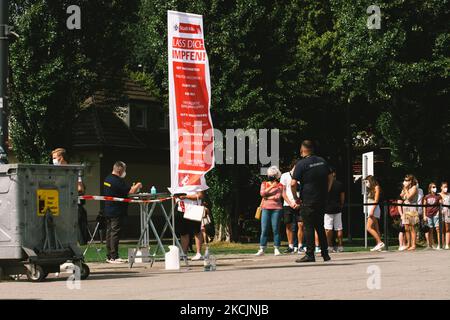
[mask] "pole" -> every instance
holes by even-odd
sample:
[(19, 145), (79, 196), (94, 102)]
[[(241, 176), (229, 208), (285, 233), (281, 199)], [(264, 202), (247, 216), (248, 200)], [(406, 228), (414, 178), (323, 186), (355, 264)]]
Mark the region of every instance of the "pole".
[(439, 217), (438, 215), (439, 221), (439, 227), (440, 245), (443, 250), (445, 246), (445, 239), (442, 237), (444, 236), (443, 233), (442, 209), (442, 204), (440, 204), (439, 207)]
[(385, 248), (387, 252), (389, 250), (389, 246), (388, 227), (388, 220), (389, 204), (388, 202), (384, 202), (383, 208), (384, 210), (384, 238)]
[[(351, 148), (352, 142), (350, 122), (350, 98), (348, 104), (346, 111), (347, 133), (347, 172), (348, 170), (347, 177), (347, 203), (351, 204), (351, 195), (353, 179), (352, 178), (352, 165)], [(351, 225), (351, 206), (347, 206), (347, 234), (348, 242), (350, 243), (352, 242)]]
[(7, 82), (9, 70), (8, 69), (8, 49), (9, 43), (8, 39), (9, 31), (9, 27), (8, 23), (9, 17), (8, 0), (0, 0), (0, 148), (1, 160), (6, 160), (6, 155), (7, 149), (5, 145), (5, 140), (6, 136), (5, 131), (7, 121), (5, 118), (5, 111), (7, 108)]

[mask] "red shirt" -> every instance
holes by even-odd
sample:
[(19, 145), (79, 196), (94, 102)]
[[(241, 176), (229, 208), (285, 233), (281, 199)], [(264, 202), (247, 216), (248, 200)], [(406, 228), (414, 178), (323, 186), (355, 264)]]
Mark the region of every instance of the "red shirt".
[(433, 195), (434, 194), (429, 194), (425, 196), (423, 200), (427, 205), (437, 205), (432, 207), (427, 207), (425, 208), (426, 216), (431, 218), (432, 217), (436, 215), (439, 211), (439, 205), (440, 201), (442, 198), (441, 196), (437, 194)]
[(261, 207), (262, 209), (277, 210), (282, 209), (283, 207), (282, 199), (283, 185), (279, 183), (273, 188), (268, 192), (266, 191), (269, 187), (269, 183), (264, 181), (261, 185), (260, 193), (261, 197), (269, 197), (273, 199), (264, 199), (264, 200)]

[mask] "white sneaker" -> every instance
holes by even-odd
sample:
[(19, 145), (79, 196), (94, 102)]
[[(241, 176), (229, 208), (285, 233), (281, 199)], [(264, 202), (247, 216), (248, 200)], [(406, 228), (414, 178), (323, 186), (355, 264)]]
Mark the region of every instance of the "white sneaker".
[(280, 256), (281, 254), (278, 248), (275, 248), (274, 251), (274, 255), (276, 256)]
[(445, 248), (445, 250), (450, 250), (450, 249), (449, 245), (446, 245)]
[(124, 262), (120, 262), (119, 259), (111, 259), (106, 261), (108, 262), (106, 263), (113, 264), (121, 264)]
[(203, 259), (203, 256), (199, 253), (198, 253), (193, 257), (192, 256), (191, 261), (199, 261)]
[(300, 250), (296, 247), (292, 248), (294, 249), (294, 253), (293, 251), (294, 254), (298, 252)]
[(122, 264), (127, 263), (128, 263), (128, 260), (127, 259), (123, 259), (119, 258), (115, 260), (117, 261), (115, 262), (120, 263), (124, 263)]
[(316, 246), (315, 249), (315, 253), (321, 253), (321, 248)]
[(408, 248), (405, 246), (400, 246), (398, 249), (398, 251), (404, 251)]
[(385, 245), (382, 241), (381, 243), (377, 244), (374, 248), (370, 249), (371, 252), (380, 251), (385, 247)]
[(263, 249), (259, 249), (257, 253), (256, 252), (255, 256), (263, 256), (264, 254), (264, 250)]
[(344, 252), (344, 247), (342, 246), (338, 246), (337, 248), (337, 252), (340, 253)]
[(441, 247), (440, 246), (436, 246), (435, 250), (441, 250)]

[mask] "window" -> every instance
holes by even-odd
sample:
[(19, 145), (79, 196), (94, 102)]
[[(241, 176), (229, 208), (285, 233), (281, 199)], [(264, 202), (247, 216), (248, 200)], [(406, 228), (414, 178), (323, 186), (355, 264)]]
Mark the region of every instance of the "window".
[(148, 117), (148, 115), (147, 106), (143, 105), (136, 104), (132, 104), (130, 107), (131, 115), (130, 124), (132, 128), (139, 129), (147, 129)]

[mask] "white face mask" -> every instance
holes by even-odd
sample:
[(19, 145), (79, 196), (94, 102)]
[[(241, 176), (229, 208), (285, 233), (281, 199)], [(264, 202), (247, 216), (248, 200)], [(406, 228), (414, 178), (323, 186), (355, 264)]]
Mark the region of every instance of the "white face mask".
[(371, 182), (367, 181), (365, 183), (366, 188), (370, 188), (370, 183)]
[(434, 193), (438, 192), (437, 191), (437, 188), (435, 187), (430, 189), (432, 190), (431, 191)]
[(126, 172), (124, 171), (121, 176), (121, 178), (125, 178), (126, 176)]
[(53, 161), (53, 165), (60, 165), (59, 161), (57, 161), (59, 160), (55, 158), (51, 161)]
[(409, 186), (409, 182), (405, 181), (403, 183), (404, 188), (405, 187)]
[(448, 192), (448, 188), (446, 187), (445, 186), (442, 190), (443, 193), (447, 193)]

